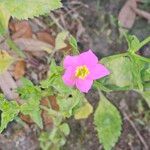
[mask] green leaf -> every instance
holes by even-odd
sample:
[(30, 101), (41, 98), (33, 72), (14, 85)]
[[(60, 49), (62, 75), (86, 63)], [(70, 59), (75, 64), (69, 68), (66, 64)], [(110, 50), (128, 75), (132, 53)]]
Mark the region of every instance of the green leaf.
[[(61, 66), (57, 66), (54, 59), (51, 61), (51, 62), (49, 74), (48, 78), (45, 80), (41, 81), (41, 83), (40, 83), (42, 88), (47, 89), (45, 88), (50, 88), (50, 86), (51, 88), (53, 81), (55, 86), (55, 79), (56, 77), (60, 78), (61, 74), (62, 76), (63, 68)], [(60, 81), (61, 83), (62, 85), (62, 81)], [(64, 83), (63, 86), (64, 88)], [(56, 81), (57, 83), (57, 80)]]
[(62, 95), (64, 94), (62, 94), (57, 96), (57, 102), (59, 106), (60, 111), (64, 116), (65, 117), (69, 117), (73, 115), (76, 110), (77, 109), (78, 109), (81, 104), (81, 103), (84, 99), (83, 95), (81, 94), (80, 93), (80, 92), (76, 90), (72, 90), (72, 92), (67, 94)]
[(2, 112), (1, 117), (0, 132), (0, 133), (6, 128), (8, 123), (14, 120), (15, 118), (18, 114), (20, 110), (20, 108), (18, 104), (14, 101), (10, 101), (12, 102), (6, 100), (4, 96), (5, 95), (0, 94), (0, 109)]
[(76, 110), (74, 115), (75, 119), (83, 119), (88, 118), (91, 113), (93, 112), (93, 108), (91, 104), (87, 101), (86, 100), (85, 104), (78, 109), (77, 108), (77, 112)]
[(55, 49), (58, 50), (66, 47), (67, 46), (65, 42), (66, 39), (68, 35), (68, 32), (67, 31), (63, 31), (59, 33), (56, 38), (55, 43)]
[(58, 75), (62, 73), (63, 69), (61, 66), (56, 65), (56, 63), (54, 59), (51, 61), (50, 70), (50, 74), (58, 74)]
[(29, 99), (27, 102), (21, 105), (21, 113), (23, 113), (25, 115), (29, 115), (34, 122), (41, 128), (43, 128), (43, 124), (41, 116), (40, 103), (40, 101), (35, 99)]
[(73, 88), (71, 88), (64, 84), (63, 79), (62, 81), (62, 76), (54, 76), (54, 78), (52, 79), (54, 79), (51, 85), (54, 89), (60, 93), (70, 93), (72, 89)]
[(128, 43), (128, 51), (133, 52), (134, 52), (138, 51), (140, 46), (140, 42), (136, 36), (132, 35), (127, 35), (125, 36)]
[(13, 62), (15, 60), (4, 50), (0, 50), (0, 74), (6, 71)]
[(78, 47), (76, 39), (72, 36), (69, 38), (69, 44), (72, 46), (72, 50), (73, 54), (79, 54)]
[(62, 2), (61, 4), (60, 0), (0, 0), (0, 4), (1, 2), (5, 8), (10, 13), (12, 17), (14, 17), (18, 19), (26, 19), (41, 16), (39, 15), (43, 15), (49, 12), (50, 11), (57, 9), (61, 7), (62, 7)]
[(4, 34), (8, 29), (8, 24), (10, 17), (10, 15), (8, 11), (4, 8), (2, 4), (0, 4), (0, 34)]
[(127, 87), (131, 87), (133, 86), (132, 82), (133, 84), (132, 70), (133, 72), (132, 64), (131, 60), (127, 57), (117, 57), (111, 58), (107, 57), (109, 58), (105, 58), (100, 61), (110, 70), (111, 74), (105, 78), (104, 77), (104, 82), (102, 82), (106, 85), (114, 85), (120, 87), (124, 87), (129, 86)]
[(22, 86), (17, 89), (17, 91), (20, 95), (22, 99), (27, 100), (31, 99), (29, 98), (36, 99), (41, 99), (41, 90), (38, 86), (34, 86), (32, 82), (29, 80), (25, 78), (22, 78), (21, 80)]
[(141, 74), (142, 80), (146, 82), (146, 81), (150, 81), (150, 63), (145, 63), (144, 68), (141, 70)]
[(131, 54), (132, 55), (129, 55), (130, 58), (132, 62), (131, 66), (132, 68), (133, 83), (134, 88), (137, 89), (141, 90), (142, 91), (143, 90), (143, 86), (141, 74), (141, 71), (144, 67), (144, 62), (140, 60), (135, 56)]
[(69, 125), (66, 123), (64, 123), (59, 126), (60, 131), (64, 133), (65, 136), (69, 135), (70, 131)]
[(119, 137), (121, 133), (121, 128), (122, 123), (120, 114), (114, 105), (113, 105), (106, 99), (102, 93), (100, 95), (101, 99), (95, 112), (94, 117), (94, 124), (96, 125), (96, 129), (98, 133), (98, 137), (105, 150), (111, 150), (112, 146), (113, 148), (116, 142), (117, 142)]

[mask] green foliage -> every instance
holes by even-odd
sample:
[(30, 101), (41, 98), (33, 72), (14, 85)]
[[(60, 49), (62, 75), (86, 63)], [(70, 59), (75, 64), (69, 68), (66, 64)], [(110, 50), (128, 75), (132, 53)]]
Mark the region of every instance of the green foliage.
[(106, 99), (102, 93), (100, 95), (101, 99), (95, 112), (94, 117), (94, 123), (95, 123), (98, 134), (98, 137), (100, 141), (105, 149), (106, 150), (111, 150), (111, 149), (115, 144), (118, 140), (119, 135), (120, 137), (121, 131), (121, 127), (122, 123), (120, 114), (116, 108)]
[(6, 71), (13, 62), (14, 61), (13, 57), (10, 56), (6, 51), (2, 50), (0, 50), (0, 74)]
[(108, 92), (110, 90), (127, 90), (136, 89), (142, 91), (143, 91), (144, 86), (145, 82), (149, 82), (150, 81), (149, 78), (150, 72), (149, 74), (150, 63), (150, 59), (140, 56), (134, 53), (138, 50), (144, 45), (148, 43), (150, 41), (150, 37), (141, 42), (134, 36), (128, 36), (128, 45), (129, 47), (128, 52), (121, 54), (116, 55), (107, 57), (102, 59), (101, 61), (111, 72), (112, 73), (108, 76), (98, 81), (100, 83), (101, 89)]
[[(11, 101), (7, 101), (2, 95), (0, 98), (0, 110), (2, 111), (1, 120), (0, 133), (6, 128), (7, 124), (11, 121), (17, 116), (19, 112), (25, 115), (29, 115), (36, 124), (41, 128), (43, 128), (43, 125), (41, 115), (41, 110), (47, 111), (53, 121), (53, 129), (49, 132), (42, 132), (42, 133), (39, 139), (40, 141), (41, 148), (45, 150), (53, 149), (58, 150), (64, 145), (66, 141), (66, 137), (70, 132), (68, 124), (64, 123), (64, 119), (74, 116), (75, 119), (82, 119), (86, 118), (93, 112), (93, 108), (87, 100), (83, 94), (73, 87), (73, 89), (65, 85), (62, 79), (63, 72), (64, 70), (62, 66), (57, 66), (54, 60), (51, 61), (50, 70), (48, 76), (46, 80), (41, 81), (39, 85), (34, 85), (31, 81), (24, 78), (21, 80), (23, 85), (16, 90), (20, 95), (22, 102), (20, 106), (15, 102)], [(150, 105), (150, 63), (150, 59), (141, 56), (136, 54), (139, 49), (150, 41), (150, 37), (141, 42), (134, 36), (128, 35), (126, 36), (128, 43), (129, 48), (127, 52), (125, 53), (107, 57), (102, 59), (101, 62), (111, 71), (110, 75), (94, 82), (94, 86), (99, 90), (106, 91), (106, 92), (122, 90), (134, 90), (140, 93), (145, 99), (149, 107)], [(122, 123), (120, 114), (115, 106), (100, 93), (101, 99), (96, 110), (94, 114), (94, 123), (96, 127), (98, 133), (98, 137), (100, 141), (103, 145), (106, 150), (110, 150), (114, 146), (118, 139), (121, 133), (121, 127)], [(50, 103), (47, 106), (40, 104), (40, 100), (44, 97), (48, 97), (52, 95), (56, 97), (56, 101), (59, 106), (59, 111), (54, 110)], [(66, 45), (64, 41), (68, 35), (68, 32), (64, 32), (59, 33), (56, 39), (55, 44), (56, 45), (55, 50), (57, 50), (65, 47)], [(73, 50), (73, 54), (78, 54), (77, 42), (74, 37), (70, 36), (69, 42)], [(6, 56), (6, 64), (5, 69), (9, 66), (8, 64), (10, 59), (8, 55), (8, 59)], [(19, 7), (23, 1), (19, 1), (16, 7)], [(4, 1), (3, 4), (3, 8), (8, 3)], [(61, 1), (54, 1), (55, 4)], [(12, 5), (11, 1), (8, 5)], [(15, 13), (16, 10), (11, 10)], [(23, 9), (17, 11), (24, 11)], [(37, 7), (38, 3), (34, 6)], [(42, 9), (42, 5), (41, 7), (38, 9)], [(3, 56), (0, 56), (3, 60)], [(26, 15), (28, 15), (29, 11)], [(16, 0), (13, 1), (17, 2)]]
[(74, 114), (74, 110), (76, 110), (78, 106), (83, 105), (81, 104), (84, 99), (84, 97), (80, 92), (76, 90), (72, 90), (72, 92), (67, 95), (68, 94), (61, 95), (61, 94), (57, 96), (57, 102), (59, 106), (60, 111), (64, 116), (65, 117), (70, 117)]
[(69, 135), (70, 131), (69, 125), (66, 123), (64, 123), (60, 125), (59, 128), (62, 133), (66, 136)]
[(0, 132), (0, 133), (6, 128), (8, 123), (14, 120), (17, 116), (20, 110), (20, 108), (18, 104), (14, 101), (9, 102), (9, 101), (5, 99), (5, 98), (1, 93), (0, 96), (0, 109), (2, 112), (1, 117)]
[(62, 146), (66, 143), (66, 139), (65, 136), (66, 136), (70, 133), (70, 129), (68, 124), (67, 123), (63, 123), (58, 126), (55, 126), (51, 132), (50, 133), (46, 132), (42, 132), (39, 138), (40, 143), (40, 147), (44, 150), (48, 150), (50, 149), (55, 150), (59, 150), (61, 146)]
[(62, 5), (60, 1), (61, 0), (18, 0), (20, 1), (16, 0), (0, 0), (0, 2), (4, 7), (10, 14), (11, 16), (16, 18), (19, 19), (26, 19), (41, 16), (39, 15), (43, 15), (49, 12), (50, 11), (54, 10), (61, 7)]
[(48, 88), (52, 88), (56, 91), (60, 93), (70, 93), (72, 89), (64, 84), (63, 79), (62, 81), (62, 76), (63, 68), (59, 66), (57, 66), (55, 62), (54, 63), (54, 59), (51, 63), (50, 67), (50, 71), (49, 75), (47, 79), (42, 81), (41, 83), (41, 87), (45, 89)]
[(9, 13), (3, 6), (3, 5), (0, 4), (0, 34), (4, 34), (8, 29), (8, 23), (10, 18), (10, 14)]
[(88, 118), (91, 113), (93, 112), (93, 108), (91, 104), (86, 100), (85, 101), (83, 104), (83, 106), (81, 106), (75, 111), (74, 115), (75, 119), (83, 119)]
[(23, 86), (19, 88), (17, 89), (19, 90), (17, 90), (23, 100), (25, 100), (25, 101), (20, 107), (21, 113), (25, 115), (29, 115), (34, 122), (41, 128), (43, 128), (43, 125), (41, 115), (40, 105), (40, 101), (42, 97), (41, 94), (41, 90), (38, 86), (34, 86), (32, 82), (30, 80), (23, 78), (22, 77), (22, 81), (21, 79)]
[(132, 35), (125, 34), (127, 35), (125, 36), (128, 43), (128, 51), (134, 52), (138, 51), (140, 46), (140, 42), (136, 36)]
[(43, 15), (49, 12), (59, 8), (63, 6), (62, 5), (61, 0), (0, 0), (0, 34), (4, 34), (8, 29), (8, 23), (11, 16), (20, 20), (22, 19), (26, 19), (41, 16), (39, 15)]
[(105, 64), (105, 65), (111, 72), (110, 77), (109, 75), (105, 81), (105, 84), (108, 85), (114, 85), (120, 87), (130, 87), (134, 86), (132, 84), (133, 80), (132, 73), (132, 64), (131, 60), (127, 57), (119, 57), (113, 58), (110, 57), (106, 58), (105, 60), (105, 58), (100, 61)]
[(33, 99), (37, 100), (35, 99), (40, 99), (41, 97), (41, 90), (38, 86), (34, 86), (32, 82), (29, 80), (25, 78), (22, 78), (21, 80), (22, 86), (17, 89), (17, 92), (20, 94), (21, 98), (25, 100)]
[(69, 44), (71, 45), (73, 54), (79, 54), (78, 47), (76, 39), (72, 36), (69, 38)]
[(40, 105), (40, 101), (36, 99), (31, 99), (31, 98), (28, 100), (29, 101), (21, 105), (21, 113), (25, 115), (29, 115), (34, 122), (41, 128), (43, 128), (43, 125), (41, 115)]

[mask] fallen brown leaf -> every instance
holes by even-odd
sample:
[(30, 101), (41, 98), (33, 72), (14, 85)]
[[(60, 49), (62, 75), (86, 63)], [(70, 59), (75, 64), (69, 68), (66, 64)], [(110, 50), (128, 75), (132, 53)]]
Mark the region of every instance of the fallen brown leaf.
[(21, 119), (28, 124), (29, 124), (29, 125), (34, 123), (32, 119), (31, 119), (29, 115), (25, 115), (21, 114), (19, 115), (20, 119)]
[(0, 87), (5, 96), (9, 99), (17, 99), (18, 97), (18, 95), (15, 91), (17, 87), (16, 83), (9, 72), (7, 71), (4, 72), (4, 73), (0, 75)]
[(14, 22), (10, 23), (9, 28), (10, 26), (11, 31), (13, 32), (12, 37), (12, 39), (23, 38), (32, 38), (32, 30), (30, 25), (28, 21), (20, 21), (18, 22)]
[(15, 65), (13, 73), (14, 78), (17, 80), (21, 78), (25, 73), (25, 69), (26, 65), (24, 60), (19, 60)]
[(128, 28), (128, 29), (132, 28), (133, 25), (135, 21), (136, 15), (135, 11), (133, 11), (133, 7), (135, 9), (137, 8), (137, 4), (136, 0), (128, 0), (125, 4), (121, 10), (119, 14), (118, 19), (120, 22), (122, 27), (123, 26), (124, 28)]
[(55, 38), (48, 33), (46, 32), (37, 32), (36, 35), (38, 40), (48, 43), (54, 47), (55, 47)]
[(19, 38), (13, 41), (18, 45), (20, 49), (27, 51), (35, 52), (40, 51), (45, 51), (49, 53), (51, 53), (53, 47), (49, 44), (36, 39), (28, 38), (29, 39), (25, 38)]

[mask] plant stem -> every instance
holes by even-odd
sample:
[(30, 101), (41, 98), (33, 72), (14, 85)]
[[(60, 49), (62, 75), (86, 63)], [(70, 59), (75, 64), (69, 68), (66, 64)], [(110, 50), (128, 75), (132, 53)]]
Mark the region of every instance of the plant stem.
[(9, 36), (6, 40), (7, 43), (11, 49), (17, 53), (20, 57), (25, 58), (26, 58), (25, 54), (22, 52), (20, 48), (18, 48), (18, 47), (10, 37)]
[(131, 54), (133, 55), (137, 58), (143, 61), (150, 63), (150, 59), (145, 57), (140, 56), (140, 55), (135, 54)]
[(150, 36), (148, 37), (140, 43), (140, 45), (138, 49), (142, 48), (143, 46), (150, 42)]

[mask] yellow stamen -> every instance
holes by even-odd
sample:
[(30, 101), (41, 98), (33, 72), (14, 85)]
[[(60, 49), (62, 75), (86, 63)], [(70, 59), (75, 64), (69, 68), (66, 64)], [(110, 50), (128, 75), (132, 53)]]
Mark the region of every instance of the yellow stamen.
[(89, 71), (89, 70), (86, 65), (82, 65), (84, 66), (78, 66), (76, 69), (75, 76), (81, 79), (85, 79), (90, 72)]

